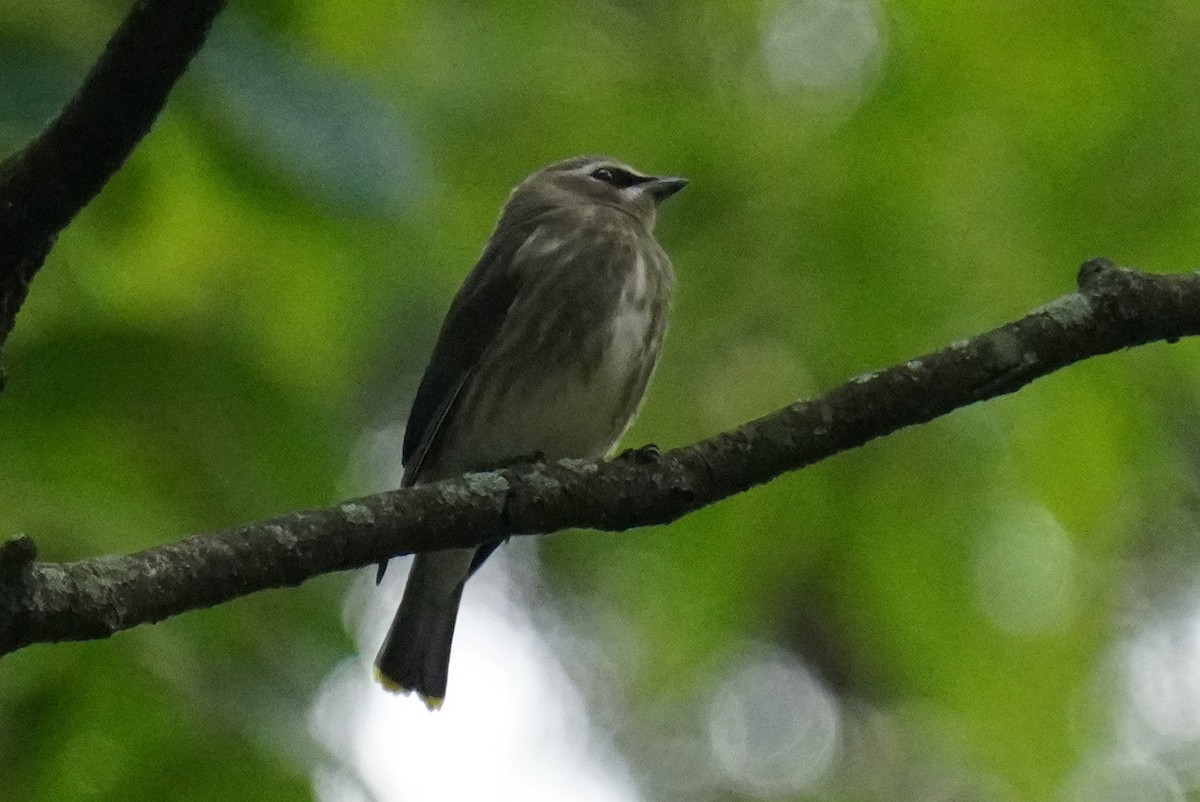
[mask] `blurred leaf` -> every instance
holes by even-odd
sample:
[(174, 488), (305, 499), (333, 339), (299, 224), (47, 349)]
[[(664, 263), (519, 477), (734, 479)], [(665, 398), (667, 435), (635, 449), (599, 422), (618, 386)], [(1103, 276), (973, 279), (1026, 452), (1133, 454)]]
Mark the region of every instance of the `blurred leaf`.
[(391, 215), (401, 211), (422, 193), (426, 178), (407, 125), (392, 106), (359, 79), (286, 51), (231, 14), (220, 19), (194, 69), (205, 78), (204, 89), (212, 120), (278, 174), (324, 205), (372, 215)]
[(53, 41), (38, 40), (0, 32), (0, 104), (0, 159), (36, 135), (68, 99), (83, 75), (74, 53), (57, 46)]

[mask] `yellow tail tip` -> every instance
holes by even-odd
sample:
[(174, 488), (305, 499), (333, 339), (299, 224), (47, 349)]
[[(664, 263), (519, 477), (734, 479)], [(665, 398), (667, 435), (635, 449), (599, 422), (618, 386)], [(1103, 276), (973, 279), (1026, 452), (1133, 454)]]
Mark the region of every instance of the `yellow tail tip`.
[[(373, 673), (375, 681), (381, 685), (385, 691), (396, 694), (408, 695), (413, 692), (413, 688), (404, 686), (382, 672), (379, 666), (374, 666)], [(440, 710), (444, 702), (444, 697), (430, 697), (418, 692), (418, 696), (430, 711)]]
[(390, 677), (383, 673), (379, 667), (375, 666), (373, 670), (373, 675), (376, 682), (382, 686), (385, 691), (404, 694), (410, 693), (412, 689), (406, 688), (398, 683)]

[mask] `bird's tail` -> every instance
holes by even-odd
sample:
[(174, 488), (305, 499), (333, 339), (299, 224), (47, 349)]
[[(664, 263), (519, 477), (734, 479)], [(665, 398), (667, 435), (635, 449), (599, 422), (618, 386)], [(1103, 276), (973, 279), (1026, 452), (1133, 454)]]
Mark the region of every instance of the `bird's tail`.
[(416, 555), (414, 560), (400, 606), (375, 662), (375, 678), (389, 691), (403, 693), (416, 692), (431, 710), (439, 709), (445, 697), (451, 648), (457, 614), (465, 582), (469, 575), (475, 549), (454, 549)]

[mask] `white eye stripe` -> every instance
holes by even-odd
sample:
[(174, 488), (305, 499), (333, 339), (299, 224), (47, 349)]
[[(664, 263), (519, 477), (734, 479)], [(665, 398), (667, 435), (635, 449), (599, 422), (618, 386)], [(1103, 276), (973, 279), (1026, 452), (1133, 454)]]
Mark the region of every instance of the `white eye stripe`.
[(608, 160), (596, 160), (585, 164), (569, 171), (568, 174), (575, 174), (590, 177), (593, 172), (600, 168), (608, 168), (612, 170), (625, 172), (640, 179), (648, 178), (649, 177), (625, 164)]

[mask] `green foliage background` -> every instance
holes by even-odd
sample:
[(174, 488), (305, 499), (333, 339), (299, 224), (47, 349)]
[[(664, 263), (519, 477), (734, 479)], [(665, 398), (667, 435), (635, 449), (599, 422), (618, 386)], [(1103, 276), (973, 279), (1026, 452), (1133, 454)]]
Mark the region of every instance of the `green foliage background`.
[[(132, 550), (361, 492), (345, 470), (362, 432), (402, 416), (449, 298), (479, 251), (508, 189), (536, 166), (576, 153), (605, 152), (694, 182), (663, 212), (659, 232), (680, 274), (676, 310), (666, 354), (630, 443), (685, 444), (841, 382), (1005, 322), (1072, 288), (1075, 266), (1095, 254), (1164, 273), (1196, 267), (1200, 224), (1200, 4), (1186, 0), (1141, 3), (893, 0), (873, 9), (883, 46), (852, 80), (828, 88), (781, 81), (763, 57), (764, 30), (785, 5), (820, 9), (818, 0), (468, 3), (455, 0), (235, 0), (155, 129), (112, 183), (64, 234), (36, 282), (5, 356), (11, 383), (0, 399), (0, 533), (29, 532), (50, 561)], [(840, 696), (895, 712), (919, 755), (995, 778), (1006, 797), (973, 791), (957, 798), (1056, 799), (1111, 725), (1110, 704), (1090, 691), (1112, 645), (1138, 625), (1138, 600), (1195, 599), (1199, 348), (1186, 341), (1090, 361), (1010, 396), (878, 442), (662, 528), (620, 536), (558, 535), (540, 546), (552, 588), (629, 619), (647, 648), (622, 698), (620, 743), (630, 754), (665, 737), (746, 640), (777, 642), (802, 657)], [(0, 661), (0, 799), (169, 799), (308, 798), (317, 751), (304, 728), (308, 703), (326, 671), (355, 647), (338, 617), (348, 577), (334, 576), (132, 631), (103, 642), (32, 647)], [(15, 151), (69, 95), (128, 5), (123, 2), (0, 2), (0, 146)], [(988, 596), (1021, 613), (1025, 578), (992, 577), (980, 555), (1014, 527), (1028, 533), (1037, 587), (1063, 587), (1066, 613), (1025, 631), (988, 612)], [(1073, 555), (1064, 569), (1035, 557), (1047, 527), (1065, 536)], [(648, 795), (659, 794), (653, 758), (638, 761)]]

